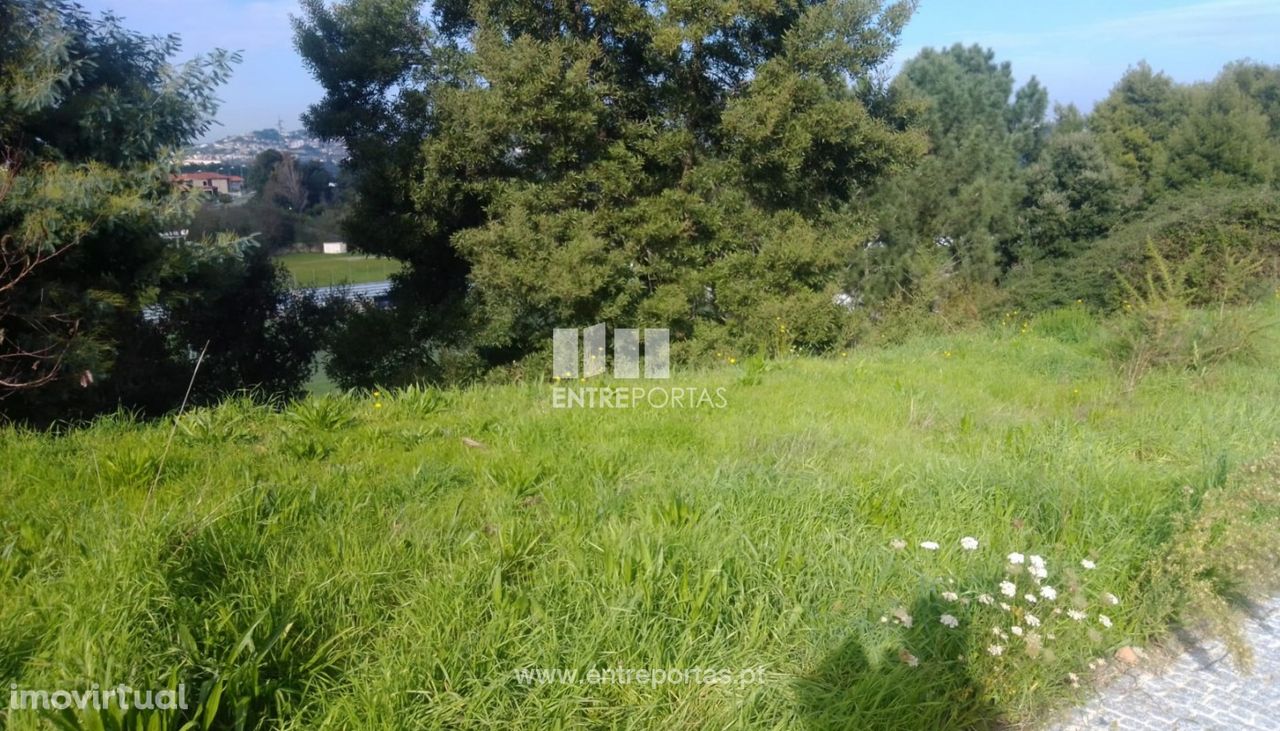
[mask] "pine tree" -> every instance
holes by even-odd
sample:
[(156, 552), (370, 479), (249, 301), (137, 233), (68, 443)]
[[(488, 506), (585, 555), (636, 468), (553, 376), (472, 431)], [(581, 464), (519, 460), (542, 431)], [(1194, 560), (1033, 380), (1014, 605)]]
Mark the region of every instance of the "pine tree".
[(658, 7), (631, 0), (591, 4), (573, 0), (449, 0), (427, 12), (409, 0), (350, 0), (332, 6), (308, 0), (297, 26), (299, 48), (327, 92), (307, 117), (313, 132), (346, 141), (361, 201), (349, 224), (349, 239), (362, 250), (402, 258), (412, 267), (397, 296), (416, 313), (399, 337), (428, 340), (421, 347), (392, 349), (423, 362), (418, 375), (432, 376), (450, 348), (474, 347), (490, 364), (511, 361), (545, 346), (551, 328), (609, 320), (619, 324), (672, 327), (678, 340), (702, 333), (747, 338), (788, 311), (826, 309), (806, 336), (816, 342), (829, 337), (835, 282), (863, 239), (855, 230), (827, 238), (815, 234), (879, 179), (920, 155), (923, 140), (908, 129), (907, 107), (877, 79), (914, 4), (847, 0), (797, 3), (712, 0)]

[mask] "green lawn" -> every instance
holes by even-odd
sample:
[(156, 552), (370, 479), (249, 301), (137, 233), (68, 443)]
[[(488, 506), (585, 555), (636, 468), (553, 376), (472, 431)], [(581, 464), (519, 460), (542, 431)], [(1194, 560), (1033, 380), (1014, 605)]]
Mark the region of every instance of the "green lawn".
[[(116, 417), (58, 436), (1, 431), (0, 674), (25, 688), (188, 682), (217, 728), (230, 728), (234, 712), (269, 728), (963, 729), (1038, 718), (1045, 708), (1087, 692), (1093, 660), (1161, 634), (1205, 587), (1239, 592), (1240, 576), (1275, 558), (1261, 537), (1275, 535), (1276, 466), (1244, 470), (1280, 450), (1280, 396), (1274, 323), (1256, 357), (1187, 370), (1154, 370), (1133, 384), (1105, 353), (1102, 332), (1080, 312), (953, 335), (918, 338), (889, 349), (677, 373), (665, 386), (723, 389), (725, 408), (552, 409), (550, 383), (437, 392), (417, 390), (307, 399), (279, 411), (242, 400), (185, 415), (165, 459), (169, 427)], [(521, 676), (534, 669), (576, 670), (576, 683)], [(658, 683), (637, 671), (682, 670), (686, 682)], [(32, 714), (13, 713), (8, 728), (31, 728)], [(1274, 322), (1280, 307), (1253, 312)], [(592, 668), (615, 682), (589, 682)]]
[(402, 268), (401, 263), (395, 260), (357, 255), (329, 255), (317, 253), (289, 253), (276, 258), (287, 267), (300, 287), (314, 287), (383, 281)]

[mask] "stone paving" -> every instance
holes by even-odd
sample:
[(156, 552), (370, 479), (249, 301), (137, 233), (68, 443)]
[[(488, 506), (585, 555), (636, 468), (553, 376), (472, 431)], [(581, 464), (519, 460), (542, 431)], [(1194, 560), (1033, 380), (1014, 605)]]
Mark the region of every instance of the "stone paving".
[(1185, 640), (1183, 652), (1168, 662), (1155, 664), (1154, 670), (1144, 668), (1145, 661), (1112, 681), (1091, 701), (1066, 715), (1059, 724), (1049, 727), (1054, 731), (1093, 731), (1099, 729), (1152, 729), (1186, 731), (1254, 729), (1280, 730), (1280, 601), (1280, 597), (1255, 607), (1246, 625), (1246, 637), (1254, 652), (1254, 666), (1251, 675), (1238, 672), (1221, 643)]

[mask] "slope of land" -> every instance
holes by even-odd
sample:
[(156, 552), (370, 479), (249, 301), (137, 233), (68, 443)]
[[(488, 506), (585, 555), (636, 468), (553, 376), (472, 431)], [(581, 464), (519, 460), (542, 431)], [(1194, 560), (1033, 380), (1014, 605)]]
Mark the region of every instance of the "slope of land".
[[(1253, 559), (1212, 553), (1233, 548), (1236, 526), (1264, 526), (1279, 515), (1247, 467), (1275, 453), (1280, 439), (1280, 385), (1274, 323), (1258, 333), (1259, 353), (1206, 367), (1154, 369), (1134, 382), (1108, 357), (1105, 330), (1080, 310), (836, 357), (681, 373), (663, 385), (723, 390), (725, 408), (552, 409), (551, 384), (317, 397), (276, 410), (241, 400), (184, 415), (165, 456), (170, 427), (115, 417), (58, 436), (1, 432), (0, 672), (24, 688), (189, 684), (195, 712), (228, 728), (233, 717), (286, 728), (948, 728), (1033, 719), (1045, 706), (1084, 694), (1094, 660), (1164, 632), (1205, 576), (1237, 592), (1231, 571)], [(9, 728), (32, 728), (36, 715), (11, 711)], [(1273, 303), (1250, 316), (1272, 324), (1280, 313)]]

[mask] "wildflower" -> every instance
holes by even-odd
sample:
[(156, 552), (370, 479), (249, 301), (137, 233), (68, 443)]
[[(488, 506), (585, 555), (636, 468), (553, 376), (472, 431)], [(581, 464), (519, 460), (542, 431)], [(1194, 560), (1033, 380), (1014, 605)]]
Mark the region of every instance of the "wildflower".
[(1067, 611), (1068, 617), (1075, 621), (1080, 621), (1085, 619), (1086, 615), (1084, 612), (1077, 610), (1072, 609)]
[(905, 540), (894, 538), (890, 543), (891, 547), (896, 550), (900, 550), (904, 549), (907, 545)]
[(899, 657), (901, 661), (910, 667), (914, 667), (918, 666), (919, 660), (907, 650), (903, 649), (899, 651)]
[(1028, 593), (1024, 595), (1024, 599), (1029, 603), (1036, 603), (1037, 599), (1034, 594)]
[(958, 595), (954, 592), (947, 591), (942, 593), (942, 598), (947, 601), (954, 602), (958, 600)]
[(728, 362), (731, 364), (736, 364), (736, 358), (732, 357), (730, 357)]
[(1031, 555), (1029, 558), (1030, 564), (1038, 568), (1044, 568), (1046, 564), (1042, 556), (1036, 555)]
[(882, 623), (886, 623), (889, 621), (888, 620), (887, 616), (883, 615), (880, 618), (880, 622)]
[(382, 404), (379, 402), (375, 402), (374, 407), (375, 409), (379, 409), (382, 408)]
[(1041, 625), (1041, 621), (1033, 615), (1027, 614), (1024, 618), (1025, 623), (1032, 627), (1038, 627)]
[(950, 628), (954, 628), (958, 627), (959, 623), (958, 619), (952, 615), (948, 614), (943, 614), (940, 618), (940, 623)]
[(964, 550), (970, 551), (975, 550), (979, 547), (979, 543), (977, 539), (970, 536), (966, 536), (961, 539), (961, 545)]
[(992, 605), (994, 600), (992, 596), (987, 594), (982, 594), (976, 599), (980, 604), (987, 605)]
[(1014, 552), (1008, 555), (1008, 560), (1010, 564), (1020, 565), (1024, 563), (1025, 558), (1022, 553)]
[(1047, 577), (1047, 571), (1043, 565), (1038, 566), (1034, 565), (1028, 568), (1029, 573), (1037, 583)]
[(1010, 628), (1010, 631), (1013, 635), (1021, 637), (1025, 631), (1019, 626), (1015, 625)]
[(925, 541), (920, 543), (920, 547), (926, 550), (930, 550), (931, 551), (939, 549), (939, 543), (932, 541)]
[(1002, 656), (1004, 648), (1000, 645), (990, 645), (987, 649), (988, 653), (993, 656)]
[(1070, 683), (1073, 688), (1079, 688), (1078, 676), (1074, 673), (1068, 673), (1068, 678)]
[(1112, 605), (1119, 605), (1119, 599), (1115, 595), (1108, 592), (1109, 593), (1104, 593), (1102, 597), (1105, 602)]
[(1042, 641), (1040, 637), (1036, 632), (1032, 631), (1027, 633), (1025, 640), (1025, 650), (1028, 656), (1034, 658), (1040, 656), (1042, 649)]
[(1096, 563), (1088, 559), (1084, 559), (1080, 562), (1082, 567), (1087, 570), (1091, 570), (1096, 568)]
[(1011, 611), (1011, 607), (1008, 603), (1001, 602), (999, 605), (1002, 610), (1007, 612)]
[(913, 617), (904, 609), (899, 607), (892, 610), (891, 613), (895, 619), (907, 628), (911, 628), (913, 623)]
[(1052, 601), (1056, 599), (1057, 593), (1055, 589), (1052, 586), (1047, 585), (1040, 587), (1040, 594), (1044, 599)]
[(1007, 597), (1013, 597), (1016, 593), (1016, 587), (1012, 582), (1006, 581), (1002, 581), (1000, 585), (1000, 590), (1003, 595)]
[(1104, 627), (1109, 628), (1112, 626), (1112, 622), (1110, 618), (1105, 615), (1099, 615), (1098, 620)]

